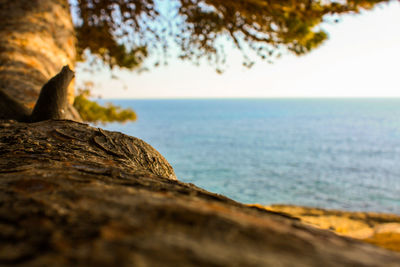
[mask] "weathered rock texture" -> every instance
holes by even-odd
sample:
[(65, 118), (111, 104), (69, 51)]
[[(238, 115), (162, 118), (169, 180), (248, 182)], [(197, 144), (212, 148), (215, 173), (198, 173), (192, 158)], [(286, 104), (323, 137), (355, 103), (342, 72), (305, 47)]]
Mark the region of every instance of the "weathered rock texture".
[[(74, 66), (76, 56), (74, 27), (72, 23), (67, 0), (0, 0), (0, 90), (13, 99), (25, 105), (28, 109), (32, 109), (35, 104), (42, 86), (52, 77), (59, 72), (64, 65)], [(69, 119), (80, 120), (78, 113), (72, 106), (74, 95), (73, 83), (68, 90), (69, 105), (67, 114)]]
[(29, 266), (400, 266), (400, 255), (386, 250), (304, 225), (299, 221), (281, 214), (246, 206), (219, 195), (210, 193), (194, 186), (177, 181), (172, 169), (162, 156), (141, 140), (68, 121), (48, 121), (30, 124), (2, 121), (0, 127), (0, 265), (18, 264)]

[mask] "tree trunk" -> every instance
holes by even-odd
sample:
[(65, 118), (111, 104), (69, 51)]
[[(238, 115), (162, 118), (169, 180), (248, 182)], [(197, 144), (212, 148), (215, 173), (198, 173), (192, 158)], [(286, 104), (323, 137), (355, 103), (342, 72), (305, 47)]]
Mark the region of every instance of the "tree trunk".
[(0, 121), (0, 265), (49, 266), (308, 266), (400, 266), (400, 254), (336, 235), (331, 232), (312, 228), (289, 216), (246, 206), (219, 195), (213, 194), (189, 184), (177, 181), (170, 165), (160, 154), (141, 140), (118, 133), (110, 132), (71, 121), (47, 121), (29, 124), (9, 121)]
[[(27, 108), (32, 109), (38, 97), (41, 87), (52, 77), (61, 70), (62, 66), (67, 65), (74, 68), (76, 55), (75, 46), (76, 40), (67, 0), (0, 0), (0, 89), (12, 98), (24, 104)], [(72, 83), (68, 90), (69, 105), (68, 110), (68, 119), (80, 120), (79, 116), (72, 106), (74, 95), (74, 87)]]

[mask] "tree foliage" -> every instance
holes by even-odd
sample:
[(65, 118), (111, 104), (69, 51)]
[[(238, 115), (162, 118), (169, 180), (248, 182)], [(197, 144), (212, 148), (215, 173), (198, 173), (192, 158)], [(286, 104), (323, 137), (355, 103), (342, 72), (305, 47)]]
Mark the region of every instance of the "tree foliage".
[(74, 106), (80, 114), (83, 120), (87, 122), (92, 122), (96, 123), (101, 122), (101, 123), (114, 122), (123, 122), (132, 121), (136, 120), (136, 113), (131, 109), (123, 109), (110, 103), (105, 106), (102, 106), (97, 103), (90, 100), (88, 98), (90, 95), (89, 90), (85, 89), (87, 90), (83, 90), (75, 97)]
[(319, 46), (327, 37), (327, 33), (319, 27), (321, 23), (329, 19), (330, 15), (339, 15), (347, 13), (358, 13), (362, 10), (371, 9), (377, 4), (390, 0), (281, 0), (125, 0), (79, 0), (73, 4), (77, 19), (76, 27), (78, 38), (78, 52), (82, 55), (86, 50), (96, 55), (111, 67), (117, 66), (131, 69), (140, 65), (147, 56), (156, 54), (161, 55), (168, 55), (168, 49), (172, 46), (179, 48), (178, 57), (182, 59), (198, 62), (201, 58), (205, 58), (218, 67), (224, 65), (226, 57), (223, 44), (227, 40), (233, 42), (236, 47), (243, 52), (246, 66), (251, 66), (251, 60), (248, 56), (250, 50), (262, 58), (270, 59), (279, 56), (282, 51), (288, 51), (298, 55), (304, 54)]
[[(340, 14), (358, 13), (364, 10), (372, 9), (376, 5), (391, 0), (69, 0), (74, 14), (77, 37), (78, 59), (85, 60), (85, 55), (93, 55), (112, 69), (116, 67), (133, 69), (141, 65), (148, 56), (156, 57), (156, 65), (174, 51), (180, 59), (199, 63), (201, 59), (205, 59), (215, 66), (218, 72), (222, 70), (226, 60), (225, 45), (230, 41), (244, 56), (243, 66), (252, 67), (255, 54), (263, 59), (272, 60), (284, 53), (289, 52), (298, 55), (304, 54), (319, 46), (327, 39), (328, 35), (321, 27), (321, 23), (336, 20)], [(86, 98), (85, 93), (78, 96), (74, 105), (78, 109), (84, 120), (105, 122), (109, 120), (121, 121), (135, 119), (133, 111), (123, 111), (111, 106), (102, 107)]]

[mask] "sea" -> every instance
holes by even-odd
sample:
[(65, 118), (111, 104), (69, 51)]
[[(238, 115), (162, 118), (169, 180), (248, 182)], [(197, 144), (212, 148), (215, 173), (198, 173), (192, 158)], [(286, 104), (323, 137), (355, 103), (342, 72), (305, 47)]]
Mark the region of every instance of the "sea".
[(123, 124), (113, 123), (101, 126), (109, 130), (122, 132), (142, 139), (159, 151), (172, 165), (179, 180), (192, 183), (209, 191), (221, 194), (243, 203), (276, 204), (290, 204), (342, 210), (382, 212), (400, 214), (400, 99), (391, 99), (225, 99), (111, 100), (107, 101), (125, 108), (133, 108), (139, 117), (137, 121)]

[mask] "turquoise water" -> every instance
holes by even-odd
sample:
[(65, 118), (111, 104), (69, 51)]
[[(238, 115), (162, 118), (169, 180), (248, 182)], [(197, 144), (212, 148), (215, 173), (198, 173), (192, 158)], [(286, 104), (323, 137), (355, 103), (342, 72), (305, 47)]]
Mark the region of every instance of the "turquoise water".
[(139, 118), (137, 122), (124, 124), (108, 124), (105, 128), (135, 136), (144, 140), (161, 152), (173, 166), (178, 177), (181, 181), (193, 183), (210, 191), (223, 194), (240, 202), (269, 204), (280, 203), (352, 210), (400, 213), (400, 99), (244, 99), (236, 100), (113, 100), (112, 102), (121, 106), (134, 108)]

